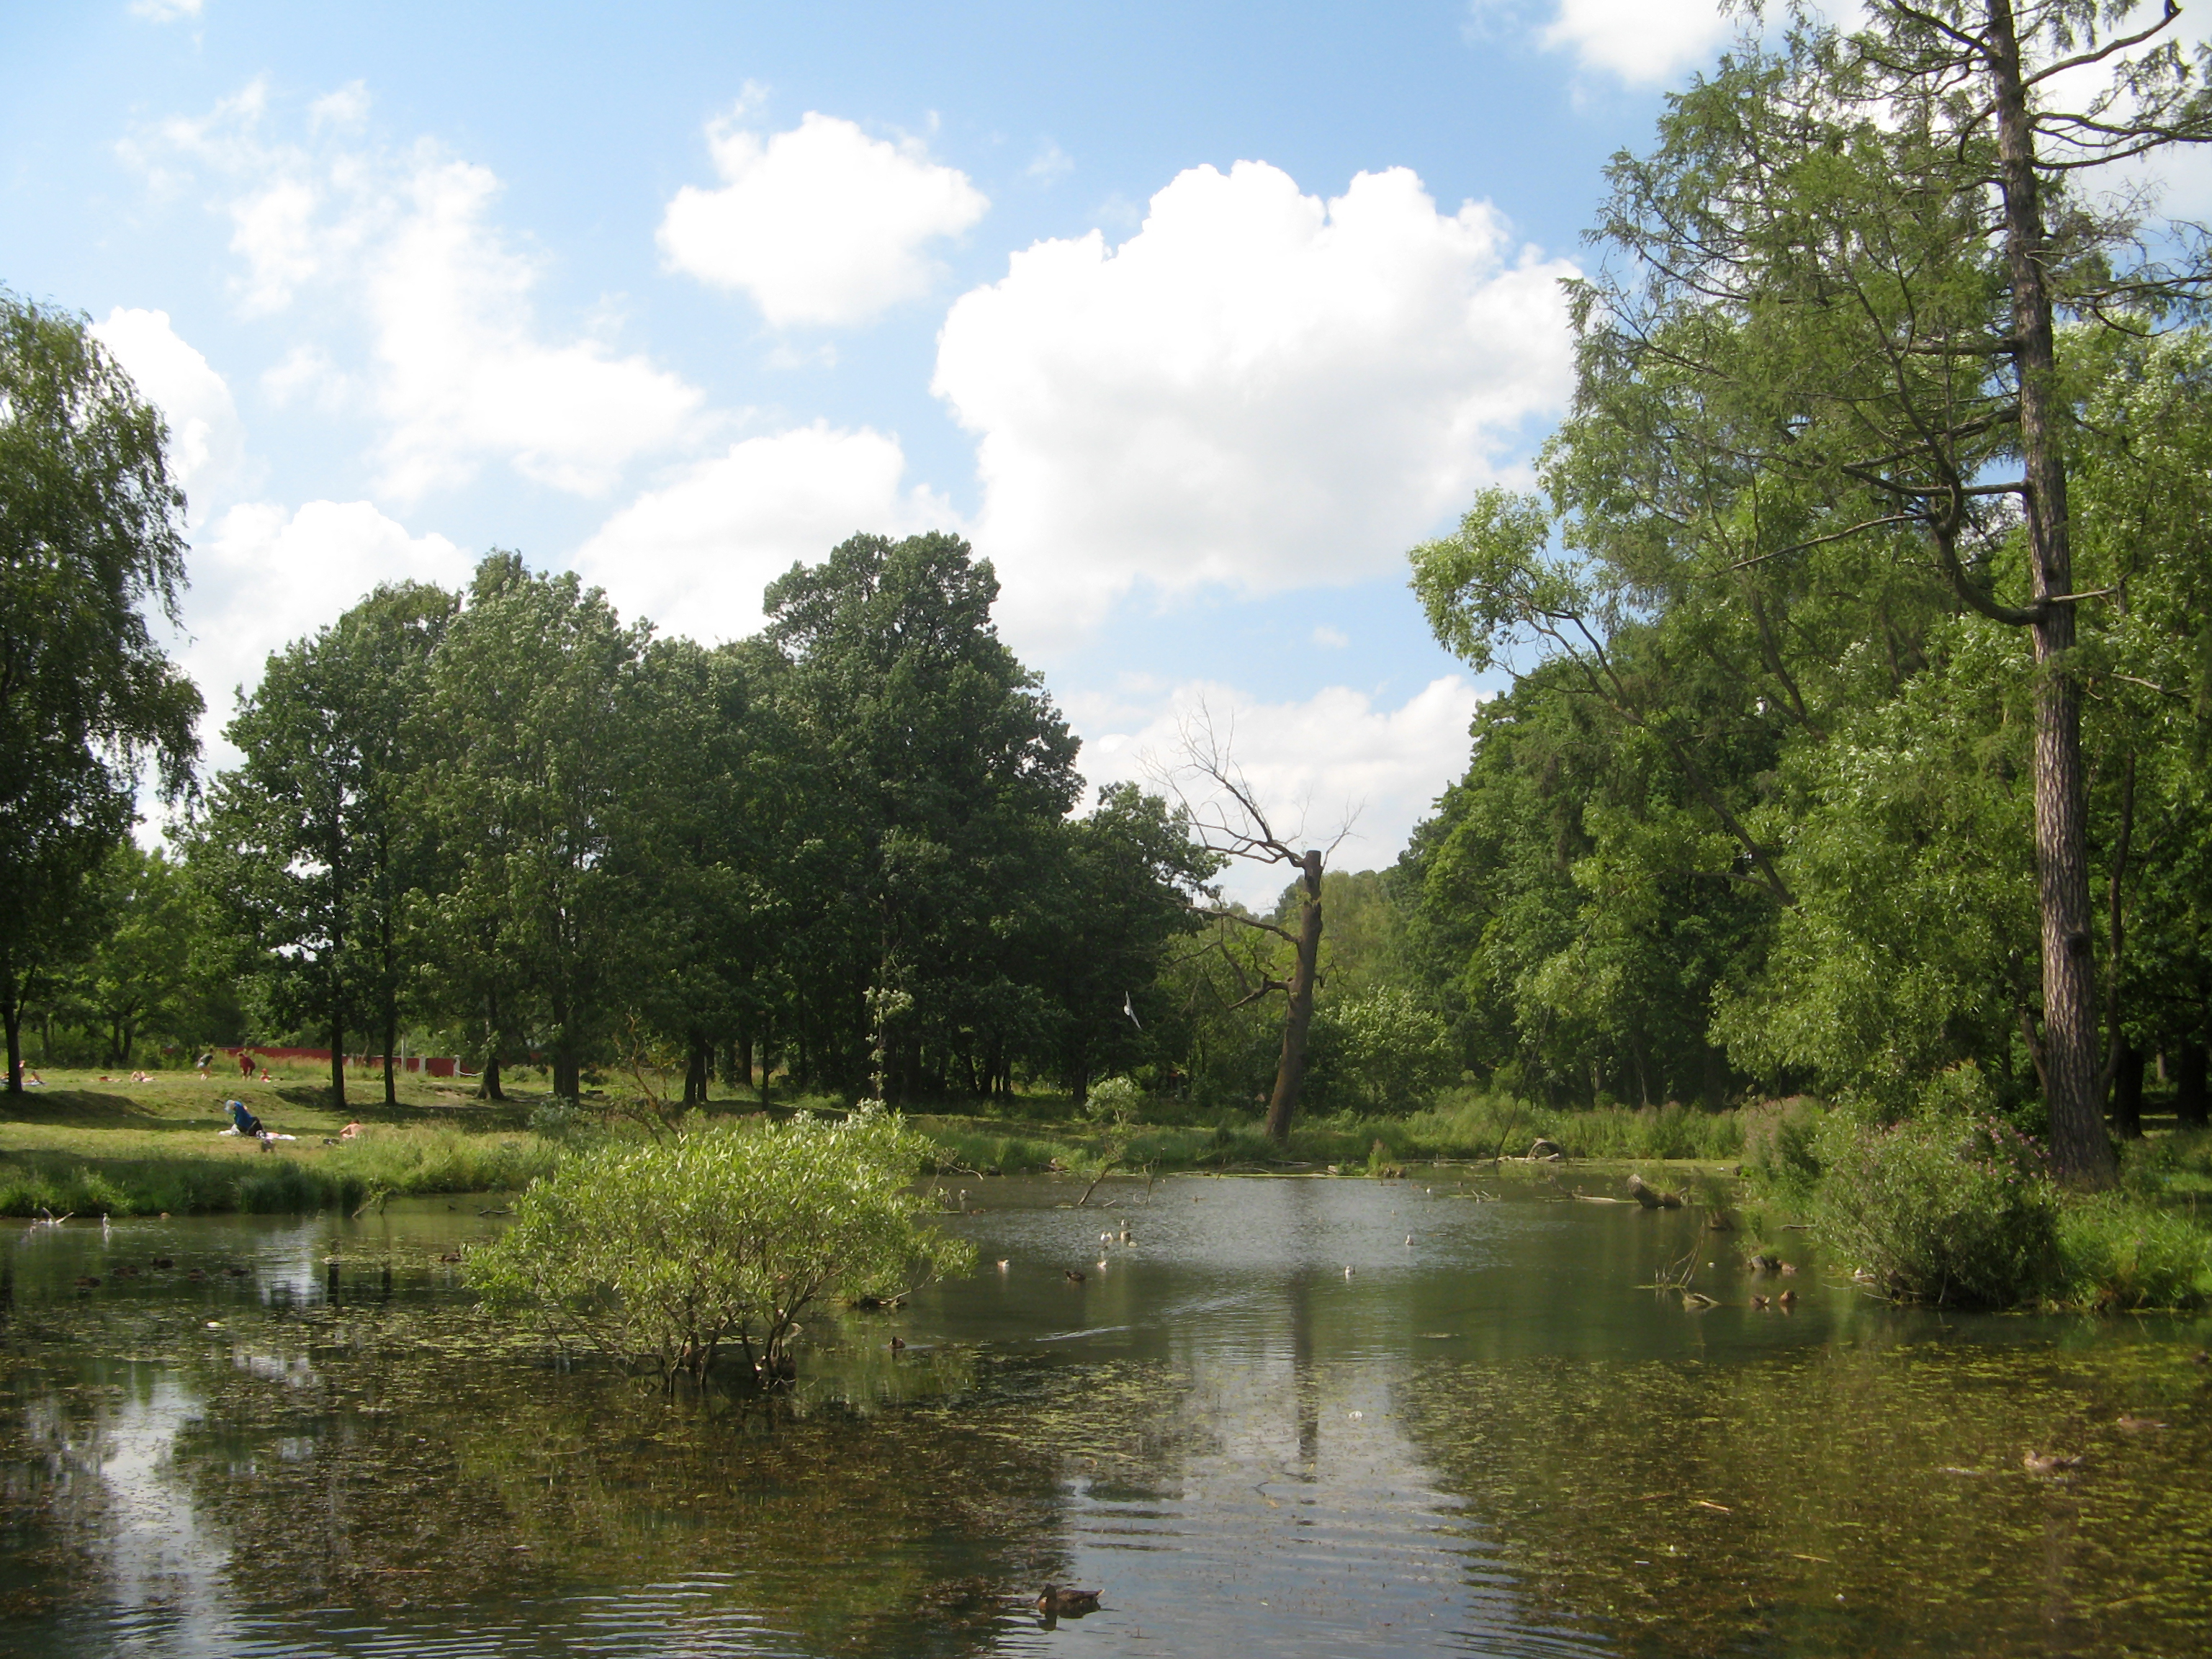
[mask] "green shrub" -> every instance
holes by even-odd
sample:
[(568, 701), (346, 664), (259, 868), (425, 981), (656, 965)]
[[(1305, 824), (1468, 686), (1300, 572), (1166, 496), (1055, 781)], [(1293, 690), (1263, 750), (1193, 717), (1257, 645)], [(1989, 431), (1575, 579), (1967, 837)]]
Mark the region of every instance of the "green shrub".
[(939, 1273), (972, 1266), (973, 1247), (940, 1235), (921, 1219), (932, 1203), (913, 1183), (931, 1149), (896, 1117), (877, 1109), (833, 1121), (805, 1115), (786, 1122), (696, 1129), (662, 1143), (608, 1146), (570, 1158), (520, 1197), (514, 1223), (494, 1245), (471, 1256), (465, 1272), (495, 1308), (535, 1311), (562, 1342), (575, 1341), (629, 1364), (653, 1366), (672, 1386), (679, 1373), (703, 1381), (732, 1348), (753, 1379), (772, 1384), (790, 1375), (788, 1348), (802, 1315), (823, 1299), (905, 1291)]
[(2044, 1294), (2057, 1281), (2060, 1201), (2040, 1149), (2000, 1118), (1943, 1112), (1882, 1127), (1838, 1111), (1824, 1125), (1814, 1152), (1824, 1169), (1814, 1210), (1817, 1232), (1841, 1261), (1867, 1273), (1883, 1292), (1898, 1299), (1977, 1307), (2011, 1306)]
[(1823, 1170), (1817, 1144), (1827, 1113), (1819, 1103), (1800, 1097), (1749, 1106), (1742, 1112), (1743, 1170), (1759, 1194), (1799, 1209), (1810, 1205)]
[(1127, 1076), (1115, 1076), (1102, 1080), (1090, 1088), (1083, 1105), (1084, 1115), (1092, 1122), (1123, 1131), (1133, 1122), (1146, 1103), (1142, 1090)]
[(1457, 1063), (1443, 1019), (1403, 989), (1384, 988), (1340, 1004), (1325, 1012), (1327, 1029), (1322, 1083), (1338, 1099), (1369, 1111), (1403, 1112), (1425, 1106), (1459, 1074)]
[(2190, 1217), (2118, 1194), (2100, 1194), (2069, 1199), (2059, 1218), (2058, 1245), (2066, 1302), (2095, 1310), (2196, 1309), (2212, 1304), (2212, 1233)]

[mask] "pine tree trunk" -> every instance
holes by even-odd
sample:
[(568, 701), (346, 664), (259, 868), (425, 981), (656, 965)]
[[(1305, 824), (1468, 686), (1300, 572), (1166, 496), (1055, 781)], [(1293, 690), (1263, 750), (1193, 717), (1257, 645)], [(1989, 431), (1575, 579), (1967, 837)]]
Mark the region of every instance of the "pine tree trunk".
[(2037, 616), (2032, 628), (2038, 675), (2034, 709), (2033, 796), (2041, 944), (2044, 1066), (2053, 1162), (2063, 1177), (2101, 1186), (2115, 1178), (2114, 1158), (2105, 1130), (2096, 1015), (2079, 680), (2067, 659), (2075, 640), (2066, 474), (2061, 449), (2062, 394), (2057, 383), (2053, 310), (2044, 274), (2046, 245), (2030, 107), (2009, 0), (1988, 0), (1988, 59), (1994, 80), (2005, 248), (2013, 299), (2014, 355), (2019, 384), (2021, 440), (2027, 489), (2025, 503)]
[(1281, 1054), (1266, 1122), (1266, 1135), (1279, 1145), (1286, 1142), (1302, 1085), (1308, 1032), (1311, 1018), (1319, 945), (1322, 935), (1322, 853), (1310, 848), (1300, 861), (1304, 889), (1295, 965), (1289, 988)]

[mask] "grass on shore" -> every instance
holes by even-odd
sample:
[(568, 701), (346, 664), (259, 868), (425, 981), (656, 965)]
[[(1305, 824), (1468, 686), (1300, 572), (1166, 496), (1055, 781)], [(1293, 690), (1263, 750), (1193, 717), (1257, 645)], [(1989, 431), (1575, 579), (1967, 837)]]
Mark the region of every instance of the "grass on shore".
[[(1119, 1161), (1125, 1167), (1224, 1170), (1295, 1164), (1346, 1166), (1483, 1160), (1523, 1156), (1539, 1136), (1551, 1140), (1572, 1159), (1728, 1162), (1740, 1155), (1744, 1143), (1739, 1115), (1671, 1105), (1639, 1110), (1616, 1107), (1573, 1111), (1540, 1108), (1506, 1099), (1470, 1094), (1428, 1110), (1393, 1118), (1322, 1115), (1294, 1121), (1287, 1148), (1267, 1140), (1255, 1118), (1228, 1118), (1193, 1125), (1137, 1125), (1130, 1131)], [(928, 1114), (915, 1120), (945, 1151), (945, 1168), (984, 1173), (1095, 1168), (1105, 1145), (1098, 1127), (1079, 1120), (1058, 1124)]]
[[(0, 1214), (124, 1214), (231, 1210), (283, 1212), (357, 1206), (377, 1197), (514, 1190), (552, 1166), (574, 1126), (547, 1134), (546, 1096), (518, 1088), (505, 1103), (475, 1101), (465, 1082), (404, 1077), (396, 1106), (382, 1103), (380, 1079), (351, 1079), (347, 1108), (331, 1107), (323, 1071), (276, 1066), (269, 1083), (171, 1072), (131, 1082), (89, 1073), (50, 1073), (46, 1087), (0, 1107)], [(1470, 1094), (1402, 1118), (1316, 1115), (1297, 1122), (1287, 1149), (1266, 1139), (1254, 1115), (1222, 1114), (1204, 1121), (1133, 1125), (1115, 1160), (1121, 1169), (1221, 1170), (1334, 1164), (1348, 1173), (1396, 1165), (1521, 1155), (1541, 1134), (1578, 1158), (1729, 1160), (1742, 1146), (1735, 1115), (1669, 1108), (1561, 1112)], [(1108, 1150), (1104, 1133), (1060, 1102), (1024, 1098), (1024, 1116), (915, 1113), (913, 1121), (942, 1148), (940, 1170), (1018, 1174), (1059, 1169), (1096, 1173)], [(270, 1128), (297, 1136), (270, 1151), (221, 1133), (230, 1098), (242, 1099)], [(715, 1114), (758, 1110), (748, 1097), (713, 1102)], [(777, 1110), (838, 1106), (827, 1098), (779, 1102)], [(365, 1126), (357, 1139), (326, 1146), (354, 1121)], [(596, 1133), (598, 1102), (575, 1116)]]

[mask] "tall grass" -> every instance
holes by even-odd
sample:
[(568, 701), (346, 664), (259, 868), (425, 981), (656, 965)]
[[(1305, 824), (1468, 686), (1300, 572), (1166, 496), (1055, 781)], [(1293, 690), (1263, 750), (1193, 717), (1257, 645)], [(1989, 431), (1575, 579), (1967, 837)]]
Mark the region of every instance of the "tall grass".
[[(1347, 1165), (1382, 1160), (1400, 1164), (1523, 1155), (1540, 1135), (1575, 1158), (1729, 1160), (1741, 1156), (1745, 1143), (1741, 1115), (1672, 1105), (1639, 1110), (1616, 1107), (1579, 1111), (1540, 1108), (1504, 1098), (1469, 1096), (1435, 1109), (1398, 1117), (1340, 1113), (1295, 1119), (1287, 1146), (1269, 1141), (1250, 1114), (1221, 1114), (1212, 1122), (1133, 1125), (1118, 1159), (1122, 1167), (1221, 1169), (1291, 1164)], [(939, 1169), (1012, 1174), (1050, 1169), (1094, 1170), (1106, 1143), (1096, 1125), (1071, 1120), (1050, 1128), (1015, 1133), (969, 1121), (925, 1118), (917, 1121), (939, 1149)]]
[(21, 1155), (0, 1166), (0, 1215), (25, 1216), (40, 1212), (125, 1215), (237, 1211), (266, 1213), (295, 1213), (330, 1208), (353, 1209), (377, 1196), (516, 1190), (551, 1169), (560, 1155), (553, 1144), (530, 1134), (471, 1135), (448, 1127), (379, 1127), (335, 1148), (281, 1152), (250, 1159), (228, 1157), (85, 1160), (64, 1155)]
[(2100, 1310), (2154, 1309), (2194, 1310), (2212, 1304), (2212, 1232), (2189, 1215), (2119, 1194), (2070, 1196), (2060, 1212), (2057, 1244), (2064, 1298), (2070, 1304)]
[(1376, 1133), (1402, 1156), (1488, 1158), (1498, 1154), (1524, 1155), (1539, 1137), (1551, 1141), (1572, 1158), (1724, 1160), (1740, 1157), (1744, 1150), (1743, 1117), (1735, 1110), (1711, 1110), (1674, 1104), (1639, 1109), (1620, 1107), (1565, 1109), (1538, 1106), (1507, 1097), (1467, 1094), (1406, 1118), (1378, 1121)]

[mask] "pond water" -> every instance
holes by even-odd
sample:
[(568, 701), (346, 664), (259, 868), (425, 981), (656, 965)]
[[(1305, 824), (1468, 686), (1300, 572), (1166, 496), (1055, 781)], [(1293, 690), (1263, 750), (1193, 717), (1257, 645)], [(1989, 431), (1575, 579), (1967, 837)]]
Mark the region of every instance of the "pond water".
[[(2212, 1335), (2204, 1322), (1948, 1317), (1882, 1308), (1806, 1260), (1794, 1277), (1748, 1277), (1698, 1213), (1563, 1202), (1517, 1186), (1486, 1202), (1462, 1172), (1401, 1181), (1182, 1178), (1105, 1188), (1079, 1210), (1079, 1183), (971, 1180), (960, 1217), (985, 1265), (895, 1312), (819, 1320), (792, 1401), (675, 1401), (590, 1364), (567, 1368), (474, 1310), (448, 1258), (500, 1224), (471, 1201), (402, 1204), (359, 1219), (222, 1218), (21, 1227), (0, 1234), (0, 1652), (40, 1656), (1303, 1654), (2178, 1654), (2212, 1652), (2212, 1376), (2192, 1358)], [(1029, 1604), (1046, 1581), (1102, 1590), (1101, 1611), (1047, 1626)], [(1687, 1257), (1713, 1309), (1642, 1288)], [(2028, 1449), (2081, 1455), (2060, 1476), (2023, 1469)], [(1787, 1313), (1749, 1305), (1790, 1287)]]

